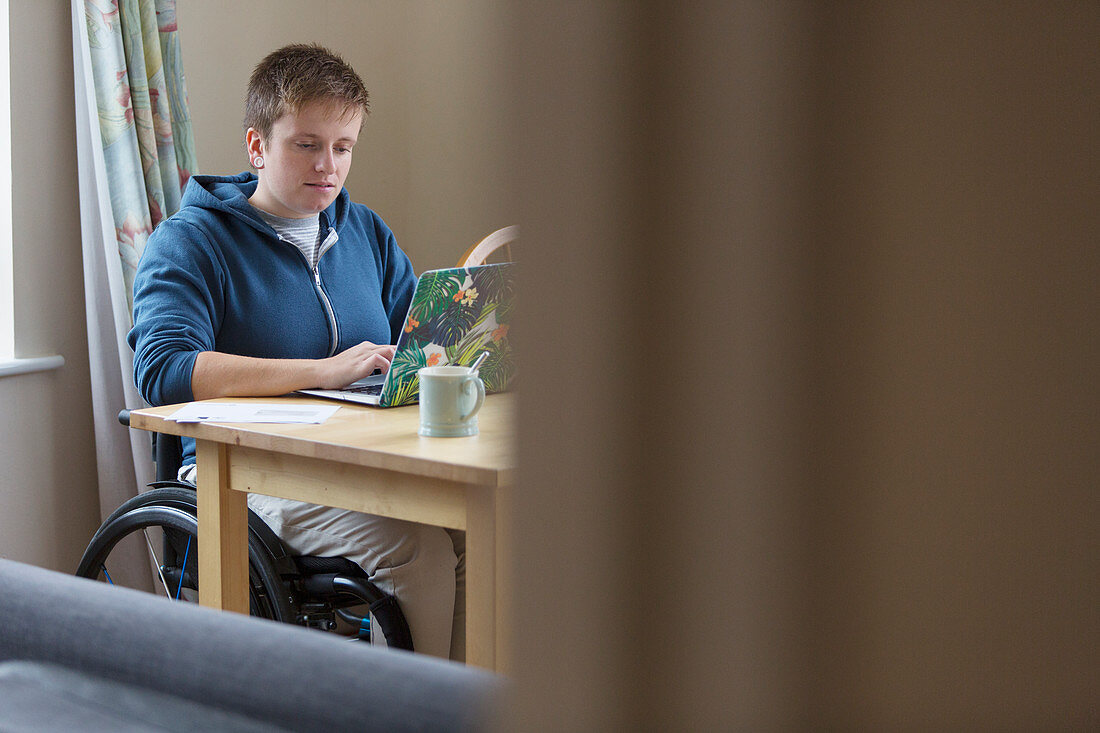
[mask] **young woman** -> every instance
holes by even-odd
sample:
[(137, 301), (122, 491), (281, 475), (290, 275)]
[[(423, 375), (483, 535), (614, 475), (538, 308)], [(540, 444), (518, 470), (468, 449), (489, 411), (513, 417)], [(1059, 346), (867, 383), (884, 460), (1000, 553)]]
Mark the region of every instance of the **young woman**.
[[(245, 145), (255, 174), (192, 177), (184, 192), (180, 211), (159, 225), (145, 246), (134, 284), (134, 325), (128, 340), (135, 353), (135, 382), (149, 404), (159, 405), (216, 397), (278, 395), (308, 387), (340, 388), (378, 369), (387, 370), (416, 282), (411, 263), (384, 222), (367, 207), (352, 202), (343, 186), (369, 102), (360, 76), (338, 56), (319, 46), (291, 45), (269, 54), (253, 71), (247, 91)], [(397, 598), (408, 621), (417, 650), (440, 657), (464, 658), (464, 535), (439, 528), (250, 493), (248, 503), (297, 554), (345, 556), (361, 565), (376, 585)], [(194, 440), (185, 439), (182, 479), (194, 476)]]

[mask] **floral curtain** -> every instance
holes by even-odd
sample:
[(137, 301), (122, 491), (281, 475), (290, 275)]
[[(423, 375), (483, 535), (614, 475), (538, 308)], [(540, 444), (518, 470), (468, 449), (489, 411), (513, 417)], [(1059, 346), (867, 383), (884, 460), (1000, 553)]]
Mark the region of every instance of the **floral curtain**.
[[(132, 354), (125, 340), (132, 323), (132, 284), (138, 261), (153, 227), (178, 209), (183, 187), (197, 169), (176, 20), (176, 0), (72, 0), (75, 88), (86, 312), (101, 514), (106, 516), (153, 478), (149, 434), (121, 427), (116, 418), (121, 409), (139, 407), (143, 404), (133, 384)], [(151, 588), (151, 575), (144, 559), (135, 550), (127, 568), (116, 569), (126, 585)]]
[(178, 209), (183, 187), (196, 169), (194, 147), (176, 23), (176, 0), (84, 0), (91, 64), (95, 88), (99, 123), (110, 191), (110, 198), (129, 308), (132, 312), (132, 282), (138, 259), (154, 226)]

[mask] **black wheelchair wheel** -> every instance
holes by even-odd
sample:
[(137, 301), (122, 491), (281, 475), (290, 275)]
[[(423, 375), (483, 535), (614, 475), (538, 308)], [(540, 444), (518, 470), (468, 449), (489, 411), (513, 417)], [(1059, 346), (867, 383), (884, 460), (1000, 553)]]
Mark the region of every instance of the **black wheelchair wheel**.
[[(126, 502), (108, 518), (93, 537), (80, 562), (77, 571), (78, 576), (112, 583), (110, 555), (121, 543), (143, 544), (154, 561), (157, 576), (154, 581), (157, 592), (173, 600), (197, 601), (198, 581), (197, 545), (198, 541), (193, 490), (168, 488), (147, 492)], [(291, 610), (285, 587), (266, 553), (250, 534), (249, 541), (249, 589), (250, 613), (255, 616), (292, 623), (296, 615)]]
[(119, 506), (102, 524), (96, 535), (120, 516), (138, 507), (155, 505), (179, 508), (193, 515), (197, 513), (197, 497), (195, 488), (182, 482), (174, 482), (171, 486), (161, 485), (134, 496)]

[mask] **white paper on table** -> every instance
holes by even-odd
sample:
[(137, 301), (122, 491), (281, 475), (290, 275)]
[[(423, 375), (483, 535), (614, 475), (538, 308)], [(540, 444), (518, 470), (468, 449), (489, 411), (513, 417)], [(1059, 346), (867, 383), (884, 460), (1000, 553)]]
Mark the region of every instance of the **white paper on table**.
[(208, 422), (245, 423), (300, 423), (311, 424), (322, 423), (330, 417), (339, 409), (340, 405), (291, 405), (276, 403), (245, 403), (214, 402), (210, 403), (189, 403), (166, 418), (179, 423)]

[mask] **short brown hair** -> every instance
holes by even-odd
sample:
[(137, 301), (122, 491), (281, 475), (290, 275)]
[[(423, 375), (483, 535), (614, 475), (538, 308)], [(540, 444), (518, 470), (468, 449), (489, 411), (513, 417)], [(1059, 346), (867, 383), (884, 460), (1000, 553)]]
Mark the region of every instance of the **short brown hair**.
[(244, 124), (245, 129), (254, 128), (265, 138), (269, 135), (275, 122), (285, 114), (296, 113), (308, 104), (318, 100), (344, 105), (343, 116), (361, 112), (364, 117), (369, 113), (369, 97), (363, 82), (351, 66), (335, 53), (316, 44), (292, 44), (276, 50), (263, 59), (254, 69), (249, 81), (246, 99)]

